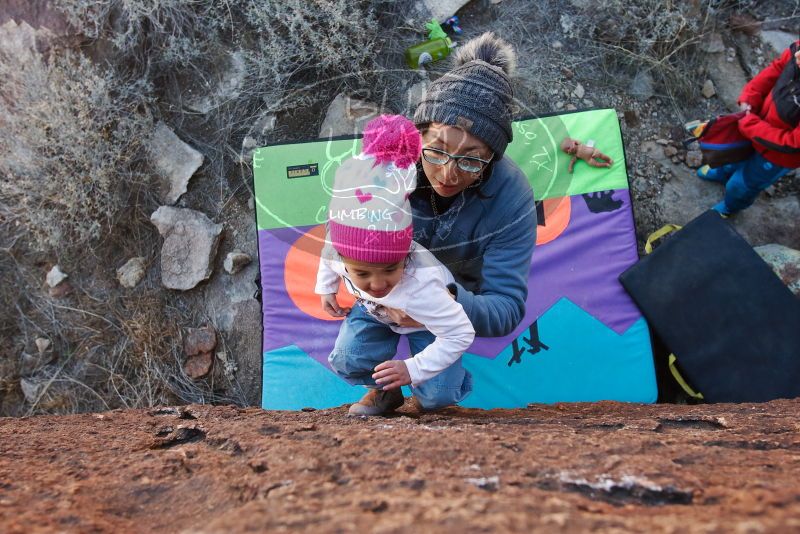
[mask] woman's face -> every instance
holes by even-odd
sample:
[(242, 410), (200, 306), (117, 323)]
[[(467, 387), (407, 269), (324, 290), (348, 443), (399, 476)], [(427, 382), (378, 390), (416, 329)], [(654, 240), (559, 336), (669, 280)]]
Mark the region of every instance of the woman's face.
[[(423, 148), (431, 148), (440, 150), (453, 155), (475, 157), (485, 160), (491, 159), (493, 155), (491, 149), (481, 140), (461, 128), (435, 123), (431, 123), (422, 136)], [(460, 193), (479, 179), (485, 170), (475, 173), (462, 170), (454, 159), (443, 165), (431, 163), (423, 157), (421, 160), (423, 169), (435, 192), (443, 197), (451, 197)]]

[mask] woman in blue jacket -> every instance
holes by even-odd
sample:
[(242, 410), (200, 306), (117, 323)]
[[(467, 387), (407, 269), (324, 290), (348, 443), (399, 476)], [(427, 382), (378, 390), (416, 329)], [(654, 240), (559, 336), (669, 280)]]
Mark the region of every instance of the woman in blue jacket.
[[(536, 212), (532, 190), (526, 177), (517, 165), (503, 155), (512, 137), (512, 87), (509, 77), (514, 70), (516, 58), (512, 46), (490, 33), (486, 33), (459, 48), (453, 69), (432, 83), (413, 116), (423, 138), (423, 151), (418, 167), (418, 187), (410, 198), (414, 220), (414, 240), (429, 250), (451, 270), (456, 282), (449, 287), (452, 296), (462, 305), (478, 336), (491, 337), (508, 335), (518, 326), (524, 315), (530, 262), (536, 239)], [(472, 379), (459, 360), (432, 380), (438, 380), (437, 394), (428, 398), (413, 397), (419, 409), (433, 409), (457, 403), (472, 390)], [(392, 366), (385, 365), (373, 376), (384, 383), (392, 373), (403, 373), (404, 367), (398, 362)], [(418, 326), (411, 318), (390, 310), (393, 320), (403, 326)], [(353, 334), (369, 339), (369, 323), (364, 321), (364, 328)], [(373, 395), (370, 402), (380, 405), (384, 395)], [(422, 350), (425, 346), (411, 346), (412, 355)]]

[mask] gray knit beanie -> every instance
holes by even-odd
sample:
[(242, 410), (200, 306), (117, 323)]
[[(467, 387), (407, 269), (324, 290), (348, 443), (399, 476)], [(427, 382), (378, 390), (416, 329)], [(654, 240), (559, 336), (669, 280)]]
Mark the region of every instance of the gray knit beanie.
[(483, 141), (494, 151), (496, 160), (501, 158), (508, 144), (513, 138), (511, 123), (512, 118), (511, 105), (513, 94), (510, 79), (516, 64), (516, 56), (512, 46), (488, 31), (460, 47), (454, 57), (455, 67), (431, 84), (415, 112), (414, 121), (417, 126), (434, 122), (460, 127)]

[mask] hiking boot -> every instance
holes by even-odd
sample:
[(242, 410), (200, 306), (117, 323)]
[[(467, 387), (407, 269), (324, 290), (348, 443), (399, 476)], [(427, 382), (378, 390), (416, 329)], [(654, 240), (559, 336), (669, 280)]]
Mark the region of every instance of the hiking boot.
[(404, 398), (400, 387), (392, 390), (387, 391), (379, 389), (371, 389), (356, 403), (351, 406), (348, 411), (349, 415), (377, 416), (389, 412), (393, 411), (404, 404)]

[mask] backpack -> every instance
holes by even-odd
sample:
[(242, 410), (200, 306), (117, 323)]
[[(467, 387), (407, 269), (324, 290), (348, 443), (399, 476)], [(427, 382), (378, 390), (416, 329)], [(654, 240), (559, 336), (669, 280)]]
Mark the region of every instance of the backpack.
[(692, 137), (683, 142), (685, 147), (696, 140), (699, 144), (703, 157), (703, 163), (712, 168), (720, 167), (727, 164), (740, 162), (750, 157), (754, 151), (751, 141), (743, 136), (738, 130), (738, 122), (744, 116), (745, 112), (721, 115), (708, 121), (693, 121), (686, 124), (685, 128)]

